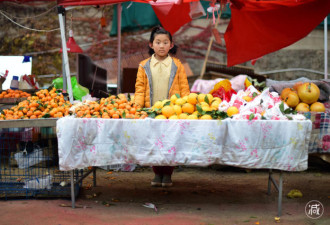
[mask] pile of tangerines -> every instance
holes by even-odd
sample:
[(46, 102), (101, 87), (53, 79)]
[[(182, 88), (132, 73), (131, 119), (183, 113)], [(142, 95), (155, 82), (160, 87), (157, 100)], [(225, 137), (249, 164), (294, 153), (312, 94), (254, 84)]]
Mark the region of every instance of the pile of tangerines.
[(15, 90), (9, 89), (5, 91), (2, 91), (0, 94), (0, 99), (5, 98), (23, 98), (31, 96), (30, 94), (21, 90)]
[(47, 89), (43, 89), (35, 93), (35, 96), (30, 96), (25, 100), (20, 102), (15, 106), (14, 106), (9, 109), (4, 109), (0, 114), (0, 120), (26, 119), (49, 118), (59, 118), (64, 116), (69, 115), (69, 110), (72, 105), (69, 101), (66, 101), (61, 93), (57, 93), (56, 89), (54, 88), (49, 91)]
[(139, 109), (141, 107), (136, 106), (131, 99), (127, 99), (124, 94), (118, 94), (118, 96), (112, 95), (107, 98), (101, 98), (99, 102), (93, 101), (86, 101), (82, 103), (78, 103), (78, 104), (74, 106), (72, 110), (75, 116), (79, 118), (92, 118), (117, 119), (121, 118), (128, 119), (143, 119), (147, 117), (147, 112), (143, 111)]

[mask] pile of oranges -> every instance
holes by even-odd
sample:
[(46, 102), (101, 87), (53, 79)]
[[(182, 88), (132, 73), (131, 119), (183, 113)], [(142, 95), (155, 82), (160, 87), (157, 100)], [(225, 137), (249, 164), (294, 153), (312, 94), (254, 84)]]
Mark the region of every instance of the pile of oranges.
[(0, 99), (3, 98), (23, 98), (31, 96), (30, 94), (21, 90), (15, 90), (9, 89), (5, 91), (2, 91), (0, 94)]
[[(221, 118), (220, 113), (218, 116), (218, 107), (221, 102), (221, 99), (217, 97), (214, 97), (210, 94), (203, 94), (191, 93), (187, 96), (181, 97), (178, 95), (171, 95), (170, 99), (166, 99), (162, 101), (157, 101), (152, 107), (152, 111), (155, 112), (155, 119), (197, 119), (208, 120)], [(150, 111), (149, 114), (153, 114)]]
[(121, 118), (126, 119), (143, 119), (147, 117), (147, 112), (140, 110), (132, 101), (128, 100), (124, 94), (118, 94), (118, 96), (112, 95), (107, 98), (101, 98), (99, 102), (94, 101), (90, 101), (77, 104), (73, 107), (74, 115), (79, 118), (92, 118), (117, 119)]
[(26, 119), (49, 118), (59, 118), (64, 116), (69, 115), (69, 110), (71, 106), (72, 106), (70, 102), (65, 100), (63, 95), (61, 93), (57, 93), (55, 88), (49, 91), (46, 88), (35, 93), (35, 96), (30, 96), (25, 100), (18, 103), (18, 105), (14, 106), (9, 109), (4, 109), (0, 115), (0, 120)]

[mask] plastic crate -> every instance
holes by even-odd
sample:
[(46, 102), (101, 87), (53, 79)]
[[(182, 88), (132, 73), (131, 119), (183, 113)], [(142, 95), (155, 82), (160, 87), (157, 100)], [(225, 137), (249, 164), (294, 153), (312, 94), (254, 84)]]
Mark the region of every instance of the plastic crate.
[[(4, 199), (13, 198), (56, 197), (71, 197), (70, 172), (66, 171), (60, 171), (58, 165), (57, 137), (56, 136), (55, 128), (51, 127), (43, 128), (35, 127), (33, 128), (9, 128), (0, 129), (0, 198)], [(84, 175), (82, 170), (76, 170), (74, 174), (74, 181), (79, 179)], [(75, 194), (78, 195), (82, 182), (75, 184)]]

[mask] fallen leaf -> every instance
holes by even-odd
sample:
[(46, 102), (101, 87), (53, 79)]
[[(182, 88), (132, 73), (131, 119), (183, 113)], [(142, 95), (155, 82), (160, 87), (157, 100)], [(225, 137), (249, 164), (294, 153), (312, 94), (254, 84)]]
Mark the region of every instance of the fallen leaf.
[(261, 224), (259, 222), (255, 222), (256, 225), (257, 225)]
[(106, 173), (108, 174), (112, 174), (114, 172), (110, 171), (108, 172)]
[(114, 199), (114, 197), (111, 201), (115, 202), (119, 202), (119, 200), (118, 199)]

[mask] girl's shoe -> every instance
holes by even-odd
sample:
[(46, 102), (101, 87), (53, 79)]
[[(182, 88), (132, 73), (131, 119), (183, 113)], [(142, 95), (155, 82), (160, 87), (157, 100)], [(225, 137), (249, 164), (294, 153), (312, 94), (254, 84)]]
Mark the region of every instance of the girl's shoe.
[(163, 178), (161, 175), (155, 174), (155, 177), (154, 178), (151, 182), (151, 186), (155, 187), (159, 187), (162, 186), (162, 182)]
[(171, 187), (173, 184), (171, 179), (171, 175), (164, 175), (162, 179), (162, 181), (161, 186), (164, 187)]

